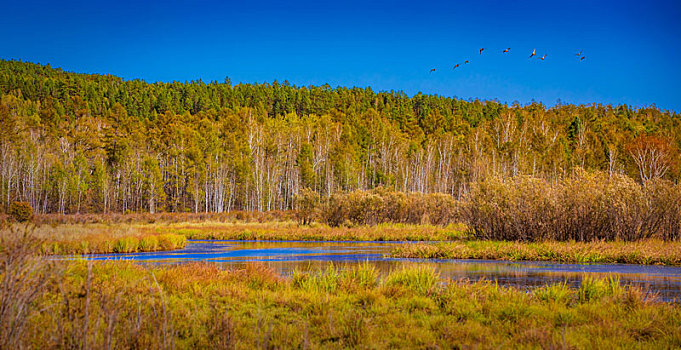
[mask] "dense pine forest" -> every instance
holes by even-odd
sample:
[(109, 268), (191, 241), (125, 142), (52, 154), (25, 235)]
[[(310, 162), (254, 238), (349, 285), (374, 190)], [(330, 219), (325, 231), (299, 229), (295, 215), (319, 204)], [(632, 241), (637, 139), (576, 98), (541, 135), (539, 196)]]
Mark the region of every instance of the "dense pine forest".
[(127, 81), (114, 76), (71, 73), (38, 64), (1, 60), (0, 65), (0, 195), (3, 211), (14, 201), (26, 201), (40, 213), (160, 212), (223, 212), (233, 210), (285, 210), (295, 207), (294, 197), (306, 188), (325, 198), (335, 193), (382, 187), (400, 192), (445, 193), (457, 198), (470, 191), (471, 183), (491, 178), (504, 178), (530, 175), (556, 183), (579, 169), (627, 176), (640, 182), (659, 177), (677, 183), (680, 177), (681, 119), (678, 113), (651, 107), (558, 104), (550, 109), (541, 103), (523, 105), (418, 94), (411, 97), (400, 91), (375, 92), (371, 89), (322, 86), (294, 86), (287, 82), (232, 85), (227, 77), (223, 82), (147, 83), (140, 80)]

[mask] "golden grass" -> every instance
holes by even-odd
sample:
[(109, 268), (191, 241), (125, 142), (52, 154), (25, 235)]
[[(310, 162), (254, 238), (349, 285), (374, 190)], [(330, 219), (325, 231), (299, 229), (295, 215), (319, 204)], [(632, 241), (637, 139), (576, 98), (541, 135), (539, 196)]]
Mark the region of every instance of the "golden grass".
[(171, 233), (184, 235), (189, 239), (209, 240), (213, 239), (226, 240), (274, 240), (335, 241), (440, 241), (460, 239), (464, 237), (465, 226), (460, 224), (454, 224), (443, 227), (431, 225), (391, 224), (381, 224), (373, 226), (339, 227), (331, 227), (327, 225), (317, 224), (306, 226), (301, 226), (291, 221), (278, 221), (280, 222), (256, 223), (248, 223), (240, 222), (232, 223), (214, 222), (157, 224), (143, 227), (143, 231), (150, 230), (157, 233)]
[(391, 251), (390, 256), (404, 258), (467, 259), (478, 259), (552, 261), (570, 263), (613, 263), (673, 265), (681, 265), (681, 242), (667, 242), (651, 239), (631, 242), (537, 242), (533, 243), (496, 241), (462, 241), (432, 244), (419, 243), (402, 245)]
[[(81, 254), (104, 253), (132, 253), (136, 252), (174, 250), (185, 246), (187, 240), (185, 236), (170, 233), (162, 234), (146, 232), (138, 225), (126, 224), (117, 224), (113, 225), (103, 224), (64, 224), (57, 225), (26, 226), (31, 232), (32, 237), (41, 242), (41, 251), (46, 254)], [(0, 230), (0, 234), (6, 235), (13, 230), (21, 230), (23, 225), (16, 224)]]

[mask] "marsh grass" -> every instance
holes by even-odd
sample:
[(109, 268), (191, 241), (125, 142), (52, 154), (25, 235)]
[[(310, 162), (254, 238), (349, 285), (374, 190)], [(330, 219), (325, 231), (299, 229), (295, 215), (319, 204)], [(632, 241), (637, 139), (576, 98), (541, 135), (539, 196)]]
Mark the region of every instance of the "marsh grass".
[(460, 241), (441, 243), (414, 243), (401, 245), (394, 248), (389, 255), (393, 257), (406, 258), (439, 259), (489, 259), (519, 261), (523, 260), (532, 261), (551, 261), (571, 263), (624, 263), (650, 265), (654, 264), (663, 265), (681, 265), (681, 242), (668, 242), (652, 239), (633, 242), (556, 242), (552, 241), (544, 242), (471, 241)]
[(170, 234), (145, 234), (147, 235), (131, 236), (111, 239), (103, 235), (82, 236), (80, 240), (58, 241), (51, 241), (46, 242), (41, 245), (41, 250), (44, 254), (57, 255), (55, 254), (68, 255), (93, 254), (108, 253), (129, 253), (153, 251), (165, 251), (183, 248), (186, 244), (186, 237), (182, 235)]
[(419, 294), (427, 294), (434, 291), (438, 284), (439, 280), (439, 275), (433, 267), (420, 265), (416, 265), (412, 267), (406, 266), (401, 269), (392, 272), (384, 281), (386, 286), (400, 286), (411, 290)]
[(307, 272), (300, 269), (296, 269), (291, 273), (290, 278), (292, 286), (308, 291), (334, 293), (340, 290), (352, 291), (350, 290), (369, 289), (375, 287), (378, 282), (378, 273), (375, 267), (367, 262), (345, 269), (340, 269), (333, 264), (323, 269), (318, 269), (312, 272)]
[[(157, 233), (143, 229), (138, 225), (121, 224), (117, 225), (93, 224), (65, 224), (63, 225), (51, 225), (31, 226), (32, 238), (40, 242), (41, 252), (45, 254), (81, 254), (104, 253), (130, 253), (147, 251), (170, 250), (181, 248), (186, 245), (186, 237), (182, 235), (169, 233)], [(21, 225), (13, 224), (0, 230), (0, 234), (5, 235), (14, 230), (20, 229)]]
[(40, 242), (39, 246), (43, 254), (81, 254), (104, 253), (129, 253), (149, 251), (170, 250), (181, 248), (186, 245), (186, 237), (182, 235), (169, 233), (158, 233), (144, 229), (144, 225), (136, 224), (68, 224), (32, 225), (10, 224), (0, 229), (0, 235), (7, 235), (14, 231), (19, 230), (23, 227), (30, 227), (32, 239)]
[(547, 285), (537, 288), (534, 292), (535, 297), (540, 300), (546, 302), (553, 302), (561, 304), (566, 304), (571, 301), (572, 297), (574, 293), (569, 287), (566, 282), (561, 283)]
[[(35, 245), (29, 254), (19, 245), (3, 244), (0, 273), (3, 277), (3, 305), (15, 305), (10, 310), (22, 309), (21, 314), (0, 312), (2, 318), (0, 338), (5, 348), (156, 348), (161, 349), (220, 348), (482, 348), (490, 347), (598, 348), (674, 348), (681, 345), (678, 329), (681, 312), (679, 305), (657, 302), (635, 288), (621, 286), (617, 279), (586, 278), (577, 290), (564, 285), (549, 286), (532, 291), (498, 286), (495, 282), (458, 280), (443, 283), (431, 267), (406, 266), (382, 277), (367, 263), (345, 270), (334, 267), (306, 272), (294, 271), (288, 279), (278, 275), (263, 264), (249, 264), (240, 269), (222, 270), (214, 264), (202, 263), (145, 267), (127, 262), (59, 261), (50, 267), (36, 255), (39, 251)], [(8, 281), (18, 282), (15, 287), (8, 286)], [(21, 261), (9, 257), (24, 256)], [(42, 268), (34, 269), (36, 260)]]
[(586, 275), (582, 278), (580, 287), (578, 291), (578, 297), (580, 302), (587, 302), (600, 299), (604, 297), (619, 297), (624, 294), (625, 290), (620, 283), (619, 278), (615, 277), (595, 278)]
[(455, 240), (465, 238), (466, 227), (461, 224), (452, 224), (445, 226), (401, 224), (381, 224), (373, 226), (334, 227), (317, 223), (306, 226), (301, 226), (291, 220), (286, 222), (258, 223), (245, 223), (241, 222), (233, 223), (206, 222), (202, 223), (177, 223), (161, 225), (150, 225), (140, 228), (148, 232), (182, 234), (189, 239), (210, 240), (214, 239), (227, 240), (292, 240), (315, 241), (432, 241)]

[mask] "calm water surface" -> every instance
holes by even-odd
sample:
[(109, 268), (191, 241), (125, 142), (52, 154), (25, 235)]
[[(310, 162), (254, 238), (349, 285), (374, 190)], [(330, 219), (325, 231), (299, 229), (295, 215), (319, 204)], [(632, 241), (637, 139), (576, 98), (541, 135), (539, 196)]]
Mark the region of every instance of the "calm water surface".
[(623, 284), (640, 286), (649, 293), (658, 295), (662, 299), (669, 301), (681, 300), (681, 267), (632, 265), (624, 264), (567, 264), (544, 262), (514, 262), (491, 260), (448, 260), (398, 259), (385, 257), (394, 246), (401, 244), (411, 244), (402, 242), (320, 242), (298, 241), (189, 241), (184, 249), (168, 252), (154, 252), (127, 254), (111, 254), (89, 255), (86, 259), (99, 260), (132, 260), (145, 263), (158, 264), (198, 261), (214, 262), (226, 268), (239, 267), (252, 262), (260, 262), (269, 266), (282, 274), (287, 274), (295, 269), (308, 270), (316, 270), (331, 265), (341, 268), (347, 268), (357, 264), (367, 262), (375, 266), (380, 273), (387, 273), (406, 264), (419, 264), (433, 266), (443, 278), (479, 280), (484, 279), (495, 281), (501, 285), (509, 285), (529, 289), (549, 283), (559, 283), (564, 281), (573, 286), (578, 286), (584, 275), (601, 276), (611, 274), (619, 277)]

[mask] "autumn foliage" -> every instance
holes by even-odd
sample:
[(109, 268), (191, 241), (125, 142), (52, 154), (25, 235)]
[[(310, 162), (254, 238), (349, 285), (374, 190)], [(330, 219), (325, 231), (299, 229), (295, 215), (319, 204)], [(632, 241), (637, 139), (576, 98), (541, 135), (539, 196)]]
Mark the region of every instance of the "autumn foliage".
[[(110, 76), (71, 73), (43, 65), (0, 59), (0, 211), (6, 214), (12, 201), (28, 202), (38, 214), (187, 213), (257, 212), (299, 210), (297, 196), (306, 196), (305, 191), (314, 191), (323, 203), (335, 196), (331, 204), (340, 215), (332, 215), (331, 222), (381, 222), (389, 217), (400, 222), (438, 222), (450, 214), (438, 212), (397, 214), (404, 206), (401, 199), (371, 192), (377, 187), (403, 193), (412, 200), (414, 192), (427, 197), (436, 192), (459, 199), (471, 190), (471, 184), (491, 178), (530, 176), (553, 183), (569, 176), (578, 167), (647, 181), (656, 177), (677, 182), (681, 123), (678, 113), (647, 107), (559, 104), (550, 108), (538, 102), (524, 105), (421, 94), (409, 96), (403, 92), (328, 86), (298, 86), (279, 82), (233, 85), (228, 82), (149, 83)], [(368, 193), (362, 200), (367, 213), (364, 218), (345, 202), (344, 194), (355, 191)], [(395, 208), (383, 208), (379, 199), (400, 204)]]
[(641, 181), (646, 181), (664, 177), (671, 169), (673, 165), (675, 151), (668, 140), (660, 137), (649, 135), (641, 135), (627, 145), (627, 149), (634, 161), (638, 169), (640, 175)]

